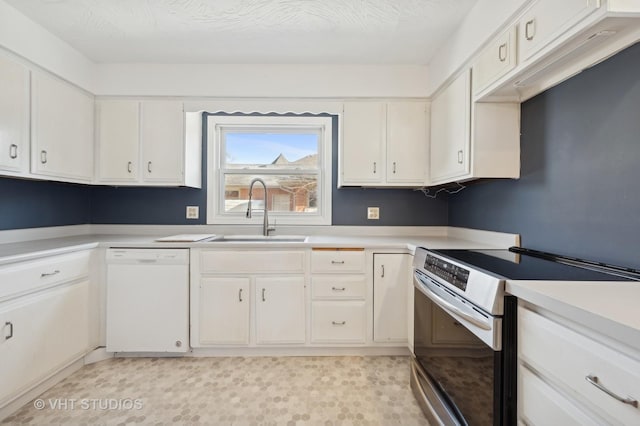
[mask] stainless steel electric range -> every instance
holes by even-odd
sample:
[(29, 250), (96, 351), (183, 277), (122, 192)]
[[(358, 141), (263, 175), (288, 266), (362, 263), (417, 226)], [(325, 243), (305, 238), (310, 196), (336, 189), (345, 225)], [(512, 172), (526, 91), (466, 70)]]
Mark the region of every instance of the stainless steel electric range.
[(516, 335), (516, 298), (505, 295), (505, 280), (606, 281), (640, 280), (640, 271), (520, 248), (513, 247), (508, 250), (431, 250), (417, 248), (414, 259), (414, 350), (411, 371), (411, 387), (430, 424), (456, 425), (516, 425)]

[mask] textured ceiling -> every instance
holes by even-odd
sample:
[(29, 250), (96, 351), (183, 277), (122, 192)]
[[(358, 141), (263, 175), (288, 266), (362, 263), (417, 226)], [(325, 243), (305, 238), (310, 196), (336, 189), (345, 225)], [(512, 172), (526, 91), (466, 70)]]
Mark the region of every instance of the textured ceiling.
[(378, 64), (425, 64), (454, 30), (477, 0), (4, 0), (11, 5), (61, 38), (95, 62), (104, 63), (269, 63)]

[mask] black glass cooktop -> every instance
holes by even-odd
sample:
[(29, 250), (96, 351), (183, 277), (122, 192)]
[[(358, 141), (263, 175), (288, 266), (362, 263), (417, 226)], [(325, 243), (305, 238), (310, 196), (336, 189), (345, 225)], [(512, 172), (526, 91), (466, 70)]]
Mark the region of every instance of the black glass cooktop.
[(640, 281), (640, 271), (632, 269), (572, 258), (565, 257), (531, 250), (516, 248), (512, 248), (508, 250), (430, 250), (436, 253), (465, 263), (511, 280), (605, 281)]

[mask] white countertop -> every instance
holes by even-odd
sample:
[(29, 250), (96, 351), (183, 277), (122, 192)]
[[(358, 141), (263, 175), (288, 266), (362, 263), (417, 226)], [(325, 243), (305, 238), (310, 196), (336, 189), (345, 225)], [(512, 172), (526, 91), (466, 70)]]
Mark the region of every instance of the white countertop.
[(260, 248), (271, 247), (275, 248), (344, 247), (359, 247), (370, 249), (407, 250), (413, 254), (416, 247), (421, 246), (436, 249), (468, 249), (473, 248), (480, 249), (499, 248), (494, 245), (476, 241), (444, 236), (419, 236), (415, 237), (401, 236), (309, 236), (305, 242), (279, 242), (275, 241), (263, 242), (221, 242), (217, 241), (191, 242), (156, 242), (155, 239), (167, 235), (121, 235), (89, 234), (82, 235), (0, 244), (0, 265), (10, 263), (28, 260), (46, 256), (97, 247), (144, 248)]
[(519, 298), (585, 326), (630, 346), (640, 352), (640, 310), (638, 306), (640, 299), (640, 282), (561, 282), (539, 281), (508, 281), (506, 287), (507, 292)]

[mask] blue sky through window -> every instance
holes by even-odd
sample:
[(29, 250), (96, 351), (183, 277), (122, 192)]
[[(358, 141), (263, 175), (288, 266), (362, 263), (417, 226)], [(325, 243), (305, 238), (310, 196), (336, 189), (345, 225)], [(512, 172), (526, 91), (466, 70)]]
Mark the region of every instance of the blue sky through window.
[(230, 132), (225, 135), (226, 162), (230, 164), (271, 164), (281, 153), (291, 162), (312, 154), (317, 154), (318, 150), (318, 135), (311, 133), (279, 133), (232, 133)]

